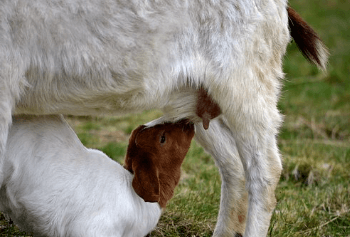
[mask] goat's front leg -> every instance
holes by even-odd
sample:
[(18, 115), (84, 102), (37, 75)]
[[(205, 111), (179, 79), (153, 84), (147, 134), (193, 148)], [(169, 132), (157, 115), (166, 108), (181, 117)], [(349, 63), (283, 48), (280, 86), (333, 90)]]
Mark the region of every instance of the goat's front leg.
[(245, 227), (248, 203), (248, 193), (245, 188), (245, 183), (244, 170), (238, 153), (233, 135), (224, 118), (221, 117), (211, 121), (208, 131), (203, 129), (202, 123), (197, 123), (195, 137), (197, 141), (206, 151), (212, 155), (220, 172), (222, 181), (221, 190), (221, 200), (219, 214), (215, 230), (213, 235), (218, 237), (229, 236), (240, 236), (244, 231)]

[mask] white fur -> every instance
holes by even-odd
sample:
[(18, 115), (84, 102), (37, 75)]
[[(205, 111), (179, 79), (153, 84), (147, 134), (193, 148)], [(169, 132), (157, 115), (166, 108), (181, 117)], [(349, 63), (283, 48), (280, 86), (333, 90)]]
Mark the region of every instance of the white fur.
[(16, 117), (16, 120), (10, 130), (5, 158), (2, 168), (4, 180), (0, 190), (0, 210), (9, 215), (13, 221), (26, 231), (32, 232), (35, 236), (66, 237), (80, 237), (107, 236), (143, 237), (155, 227), (161, 214), (161, 209), (158, 203), (147, 203), (135, 193), (131, 185), (133, 176), (130, 172), (98, 150), (88, 149), (83, 146), (74, 132), (61, 116), (31, 117)]
[[(271, 215), (275, 205), (274, 190), (282, 168), (275, 138), (282, 119), (277, 107), (277, 102), (280, 91), (282, 74), (282, 59), (290, 38), (288, 29), (287, 0), (97, 0), (3, 0), (0, 4), (0, 158), (3, 154), (12, 114), (55, 114), (59, 113), (81, 115), (122, 114), (156, 108), (163, 109), (165, 116), (162, 120), (192, 118), (198, 125), (200, 121), (194, 112), (197, 88), (204, 87), (221, 108), (223, 114), (221, 119), (213, 121), (209, 132), (201, 131), (197, 138), (206, 150), (213, 155), (223, 178), (221, 206), (214, 236), (234, 236), (238, 231), (246, 237), (266, 235)], [(242, 179), (249, 195), (248, 201), (244, 223), (238, 224), (234, 221), (240, 215), (234, 207), (244, 195), (235, 190), (242, 190)]]

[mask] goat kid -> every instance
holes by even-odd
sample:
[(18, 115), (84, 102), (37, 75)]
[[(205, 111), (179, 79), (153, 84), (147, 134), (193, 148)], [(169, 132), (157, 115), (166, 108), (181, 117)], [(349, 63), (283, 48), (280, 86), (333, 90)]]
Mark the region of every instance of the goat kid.
[(124, 168), (100, 151), (84, 147), (62, 116), (16, 116), (11, 127), (2, 168), (4, 179), (0, 191), (0, 210), (7, 214), (22, 229), (32, 233), (36, 236), (64, 237), (111, 236), (122, 236), (139, 237), (144, 236), (155, 227), (161, 214), (161, 209), (165, 208), (167, 202), (173, 195), (173, 191), (180, 178), (180, 167), (189, 148), (194, 132), (194, 125), (183, 121), (176, 123), (167, 123), (150, 127), (140, 126), (131, 135), (127, 152)]
[[(283, 118), (276, 107), (283, 78), (282, 60), (291, 36), (295, 39), (306, 56), (322, 68), (326, 65), (327, 51), (317, 36), (309, 33), (311, 28), (287, 5), (287, 0), (201, 0), (165, 0), (161, 1), (123, 0), (118, 1), (104, 0), (63, 0), (59, 1), (35, 0), (4, 0), (0, 4), (0, 166), (1, 168), (12, 114), (66, 114), (81, 115), (122, 114), (156, 108), (161, 109), (165, 116), (157, 122), (189, 118), (196, 123), (196, 140), (214, 157), (222, 178), (221, 204), (214, 236), (233, 236), (238, 233), (247, 237), (266, 236), (272, 212), (275, 206), (274, 191), (280, 176), (282, 165), (275, 138)], [(208, 128), (210, 117), (197, 106), (198, 91), (201, 87), (217, 105), (222, 115), (212, 121), (206, 132), (201, 124)], [(4, 179), (0, 173), (0, 183)]]

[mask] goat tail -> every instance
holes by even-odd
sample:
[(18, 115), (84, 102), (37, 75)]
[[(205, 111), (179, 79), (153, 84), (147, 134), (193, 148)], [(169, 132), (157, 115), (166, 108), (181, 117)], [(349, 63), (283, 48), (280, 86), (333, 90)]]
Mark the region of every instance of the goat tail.
[(310, 61), (318, 66), (322, 70), (326, 70), (329, 53), (327, 48), (321, 40), (315, 31), (308, 25), (296, 11), (290, 7), (287, 8), (288, 16), (288, 22), (290, 30), (291, 35), (297, 45), (299, 49), (306, 58)]

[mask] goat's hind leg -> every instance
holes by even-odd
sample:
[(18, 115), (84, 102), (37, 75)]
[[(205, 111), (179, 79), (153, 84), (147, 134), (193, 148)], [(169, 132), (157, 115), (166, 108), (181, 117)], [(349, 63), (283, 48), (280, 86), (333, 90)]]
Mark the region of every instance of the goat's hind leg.
[(261, 142), (266, 146), (266, 149), (261, 148), (261, 151), (250, 148), (249, 141), (247, 147), (241, 143), (247, 144), (247, 142), (241, 141), (240, 148), (244, 150), (249, 147), (245, 154), (241, 155), (246, 174), (246, 187), (249, 193), (249, 199), (248, 215), (246, 225), (245, 236), (266, 236), (269, 228), (271, 216), (276, 205), (275, 190), (279, 180), (282, 169), (281, 161), (276, 142), (275, 134), (268, 134), (265, 142)]
[(244, 233), (248, 204), (248, 194), (245, 188), (245, 183), (244, 170), (238, 153), (233, 135), (224, 118), (221, 117), (211, 121), (208, 130), (204, 130), (201, 123), (196, 123), (196, 132), (195, 137), (197, 141), (206, 151), (212, 155), (221, 175), (222, 182), (221, 189), (221, 200), (219, 214), (215, 230), (213, 236), (218, 236), (222, 237), (227, 236), (240, 236), (240, 234)]
[[(231, 97), (227, 95), (234, 95), (240, 94), (232, 88), (221, 88), (221, 94), (213, 96), (221, 107), (224, 115), (235, 140), (238, 153), (244, 168), (246, 184), (246, 188), (248, 192), (248, 210), (244, 235), (245, 237), (260, 236), (266, 236), (270, 222), (270, 219), (276, 203), (274, 192), (278, 182), (282, 168), (281, 162), (276, 143), (276, 136), (278, 128), (281, 122), (281, 116), (278, 111), (276, 106), (270, 98), (264, 98), (262, 94), (258, 94), (259, 98), (253, 95), (248, 94), (259, 90), (246, 90), (246, 95), (243, 97)], [(235, 104), (228, 104), (227, 101), (233, 101)]]

